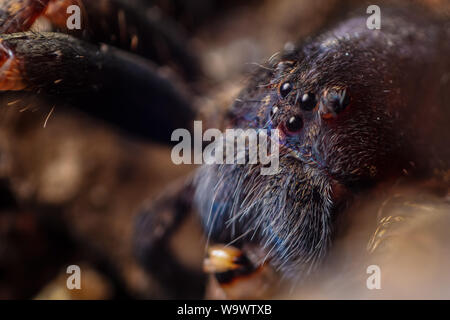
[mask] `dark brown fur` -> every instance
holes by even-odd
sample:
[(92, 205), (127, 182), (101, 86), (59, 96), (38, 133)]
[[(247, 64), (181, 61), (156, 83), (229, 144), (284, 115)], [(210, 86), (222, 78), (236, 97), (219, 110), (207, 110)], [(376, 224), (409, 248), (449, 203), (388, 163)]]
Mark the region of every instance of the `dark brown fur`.
[[(251, 241), (266, 249), (267, 255), (261, 262), (266, 260), (287, 277), (301, 278), (315, 268), (327, 253), (334, 236), (336, 219), (358, 194), (371, 190), (380, 183), (391, 184), (406, 172), (415, 178), (429, 176), (436, 168), (447, 169), (450, 157), (447, 144), (450, 137), (448, 96), (449, 88), (450, 54), (448, 21), (438, 22), (426, 14), (414, 11), (382, 8), (382, 30), (369, 30), (366, 26), (367, 14), (348, 18), (326, 32), (299, 45), (296, 49), (269, 63), (258, 72), (233, 106), (229, 116), (228, 126), (236, 128), (285, 129), (284, 124), (293, 116), (300, 117), (304, 124), (300, 132), (285, 137), (281, 142), (283, 146), (280, 156), (280, 172), (273, 176), (261, 176), (258, 166), (237, 165), (205, 166), (198, 171), (196, 201), (208, 235), (214, 241), (243, 243)], [(299, 101), (304, 93), (312, 93), (318, 102), (313, 110), (301, 110)], [(283, 98), (280, 94), (280, 86), (288, 81), (294, 88)], [(346, 97), (348, 102), (337, 109), (335, 102)], [(326, 118), (322, 113), (334, 108)]]

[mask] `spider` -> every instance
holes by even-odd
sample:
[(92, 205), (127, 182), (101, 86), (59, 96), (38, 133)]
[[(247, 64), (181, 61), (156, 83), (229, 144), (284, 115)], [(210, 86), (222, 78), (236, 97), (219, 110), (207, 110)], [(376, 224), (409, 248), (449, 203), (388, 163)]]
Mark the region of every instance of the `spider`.
[[(450, 38), (448, 21), (420, 12), (414, 8), (387, 8), (383, 9), (382, 30), (369, 30), (366, 25), (367, 14), (360, 10), (327, 27), (320, 33), (284, 50), (256, 71), (237, 99), (220, 120), (219, 128), (278, 129), (281, 133), (280, 169), (275, 175), (261, 176), (259, 164), (205, 165), (143, 210), (136, 224), (135, 245), (137, 255), (148, 270), (169, 283), (180, 267), (167, 250), (168, 239), (192, 210), (200, 218), (208, 244), (205, 271), (211, 274), (210, 281), (218, 286), (230, 297), (243, 297), (272, 294), (262, 289), (267, 282), (270, 289), (287, 284), (300, 285), (323, 265), (341, 231), (362, 199), (375, 198), (382, 202), (389, 191), (412, 185), (444, 203), (450, 186), (441, 174), (449, 170), (449, 108)], [(195, 60), (166, 29), (144, 14), (145, 1), (108, 0), (104, 1), (60, 1), (6, 0), (0, 6), (0, 90), (14, 99), (37, 95), (49, 101), (79, 109), (110, 122), (135, 135), (168, 143), (171, 132), (178, 128), (191, 128), (194, 119), (201, 117), (171, 81), (159, 74), (153, 65), (168, 58), (159, 54), (154, 39), (157, 35), (174, 58), (170, 60), (188, 82), (199, 75)], [(60, 21), (66, 7), (73, 4), (80, 5), (88, 18), (85, 32), (28, 32), (35, 19), (45, 17), (50, 23), (50, 31), (65, 29)], [(132, 17), (132, 23), (125, 24), (121, 19), (111, 20), (112, 16), (121, 16), (123, 12)], [(196, 281), (203, 282), (206, 277), (195, 275)], [(149, 126), (148, 119), (158, 119)]]

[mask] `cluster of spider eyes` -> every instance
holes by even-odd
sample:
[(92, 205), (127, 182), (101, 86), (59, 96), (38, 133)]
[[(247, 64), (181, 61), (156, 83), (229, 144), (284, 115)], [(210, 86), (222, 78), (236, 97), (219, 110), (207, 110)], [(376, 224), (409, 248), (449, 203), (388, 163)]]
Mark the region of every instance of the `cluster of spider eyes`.
[[(291, 135), (299, 132), (303, 127), (303, 121), (301, 116), (297, 115), (289, 118), (284, 125), (285, 130), (286, 128), (286, 133), (291, 134)], [(301, 109), (306, 111), (310, 111), (314, 109), (317, 103), (315, 94), (310, 92), (306, 92), (301, 96), (299, 100), (299, 104)], [(286, 98), (293, 89), (291, 82), (284, 82), (280, 87), (279, 92), (282, 99)], [(279, 111), (276, 106), (272, 111), (272, 115)]]

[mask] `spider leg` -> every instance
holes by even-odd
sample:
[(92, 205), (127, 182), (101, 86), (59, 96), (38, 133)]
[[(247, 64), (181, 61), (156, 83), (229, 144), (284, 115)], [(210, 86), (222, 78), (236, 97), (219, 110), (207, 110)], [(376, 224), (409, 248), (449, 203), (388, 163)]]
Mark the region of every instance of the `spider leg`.
[(131, 51), (151, 60), (160, 65), (169, 65), (187, 80), (196, 80), (201, 74), (201, 68), (198, 58), (193, 52), (190, 44), (181, 27), (173, 20), (148, 1), (142, 0), (111, 0), (107, 1), (83, 1), (87, 16), (87, 23), (89, 39), (93, 42), (99, 42), (111, 44), (122, 49)]
[[(168, 65), (188, 80), (195, 80), (201, 75), (201, 68), (197, 56), (192, 52), (191, 47), (181, 27), (169, 17), (165, 16), (158, 8), (143, 0), (111, 0), (97, 1), (75, 0), (7, 0), (0, 5), (0, 34), (28, 31), (36, 20), (41, 17), (47, 19), (51, 24), (51, 30), (43, 31), (61, 31), (94, 43), (105, 43), (140, 55), (160, 65)], [(80, 10), (81, 30), (68, 30), (67, 22), (71, 15), (67, 9), (73, 5), (79, 6)]]
[(152, 139), (166, 143), (170, 141), (171, 133), (178, 128), (191, 128), (195, 113), (187, 96), (181, 94), (177, 87), (158, 73), (154, 65), (135, 55), (105, 45), (99, 46), (93, 45), (67, 35), (55, 33), (36, 33), (28, 32), (8, 35), (3, 35), (0, 44), (0, 91), (19, 90), (48, 95), (96, 117), (115, 124), (126, 131), (143, 138)]
[[(191, 201), (193, 194), (191, 179), (181, 184), (177, 184), (171, 189), (158, 199), (154, 201), (140, 213), (135, 224), (134, 241), (135, 252), (139, 260), (149, 273), (153, 275), (171, 292), (167, 293), (174, 298), (203, 298), (206, 282), (206, 275), (200, 270), (195, 270), (186, 267), (177, 260), (176, 255), (170, 247), (171, 239), (186, 221), (191, 211)], [(197, 250), (202, 251), (203, 245), (199, 242)]]
[(3, 0), (0, 4), (0, 34), (3, 34), (16, 32), (27, 31), (35, 21), (45, 10), (48, 4), (52, 0)]

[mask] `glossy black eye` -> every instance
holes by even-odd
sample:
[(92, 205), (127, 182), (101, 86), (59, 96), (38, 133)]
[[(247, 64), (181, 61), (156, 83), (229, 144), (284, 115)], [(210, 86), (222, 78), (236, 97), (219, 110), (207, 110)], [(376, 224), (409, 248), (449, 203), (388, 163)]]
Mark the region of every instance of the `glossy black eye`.
[(301, 109), (308, 111), (310, 111), (314, 109), (317, 103), (316, 98), (314, 94), (310, 92), (303, 94), (300, 99), (300, 105)]
[(347, 93), (345, 89), (344, 91), (339, 94), (335, 100), (334, 103), (333, 107), (335, 112), (338, 113), (342, 111), (349, 105), (350, 101), (350, 97)]
[(280, 95), (283, 99), (292, 91), (292, 87), (291, 83), (287, 82), (284, 82), (280, 87)]
[(333, 89), (329, 91), (320, 104), (320, 113), (322, 118), (326, 119), (330, 119), (335, 117), (345, 109), (347, 108), (351, 101), (351, 98), (348, 93), (346, 89), (342, 90), (343, 91)]
[(303, 127), (303, 121), (301, 117), (299, 116), (293, 116), (285, 123), (286, 133), (289, 134), (294, 134), (299, 132)]

